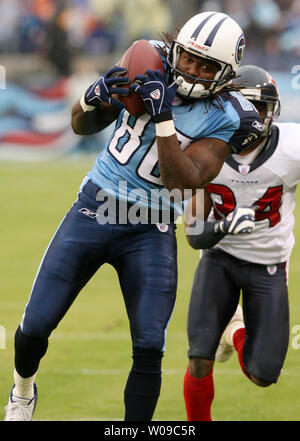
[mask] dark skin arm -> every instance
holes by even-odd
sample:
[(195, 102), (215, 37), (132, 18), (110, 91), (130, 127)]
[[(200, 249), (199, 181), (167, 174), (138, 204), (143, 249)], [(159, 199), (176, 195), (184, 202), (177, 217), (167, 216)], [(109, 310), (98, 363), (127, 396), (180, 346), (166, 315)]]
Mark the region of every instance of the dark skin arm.
[(79, 101), (77, 101), (74, 105), (72, 109), (71, 120), (71, 125), (73, 130), (75, 134), (82, 135), (90, 135), (99, 132), (109, 126), (112, 122), (116, 120), (120, 111), (119, 109), (107, 103), (102, 103), (101, 106), (94, 108), (96, 109), (91, 111), (85, 112), (83, 111)]
[[(183, 152), (180, 147), (176, 134), (165, 137), (157, 137), (158, 157), (161, 177), (165, 187), (170, 191), (173, 189), (180, 189), (183, 194), (184, 189), (189, 189), (194, 190), (202, 188), (218, 174), (227, 156), (230, 152), (230, 147), (224, 141), (217, 139), (202, 139), (191, 144)], [(72, 108), (72, 116), (71, 123), (74, 133), (81, 135), (90, 135), (98, 132), (104, 129), (112, 123), (118, 117), (119, 109), (107, 103), (103, 103), (92, 111), (84, 112), (78, 100)]]
[(206, 188), (196, 193), (188, 202), (184, 215), (185, 215), (185, 223), (186, 227), (188, 227), (193, 224), (194, 218), (200, 217), (204, 219), (202, 220), (207, 220), (209, 214), (213, 205), (212, 201)]
[[(194, 195), (189, 201), (186, 209), (184, 214), (185, 218), (185, 226), (187, 232), (188, 228), (193, 224), (195, 218), (201, 218), (206, 221), (213, 205), (213, 204), (208, 192), (206, 188)], [(189, 243), (189, 237), (187, 233), (186, 237)]]
[(157, 137), (157, 144), (160, 173), (164, 186), (170, 191), (175, 188), (179, 189), (183, 193), (184, 188), (194, 190), (204, 188), (206, 184), (216, 177), (221, 169), (226, 158), (230, 152), (230, 146), (225, 142), (219, 139), (213, 138), (204, 138), (189, 145), (184, 152), (180, 149), (176, 134), (164, 137)]

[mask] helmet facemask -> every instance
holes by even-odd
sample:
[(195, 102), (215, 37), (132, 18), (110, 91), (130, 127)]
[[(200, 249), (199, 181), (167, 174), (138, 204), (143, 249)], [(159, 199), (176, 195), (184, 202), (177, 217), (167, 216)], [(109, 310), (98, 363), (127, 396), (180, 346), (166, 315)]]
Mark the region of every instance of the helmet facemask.
[(255, 106), (260, 103), (264, 104), (265, 108), (265, 115), (264, 117), (260, 115), (262, 122), (262, 137), (269, 136), (271, 133), (273, 122), (277, 119), (280, 114), (280, 103), (279, 99), (277, 100), (273, 97), (261, 94), (263, 96), (259, 97), (262, 89), (256, 89), (258, 90), (253, 89), (253, 93), (249, 88), (245, 94), (245, 90), (241, 90), (242, 94)]
[(269, 102), (265, 102), (266, 106), (266, 115), (265, 117), (261, 117), (263, 125), (262, 136), (267, 136), (271, 134), (272, 125), (275, 120), (276, 120), (280, 113), (280, 104), (268, 101)]

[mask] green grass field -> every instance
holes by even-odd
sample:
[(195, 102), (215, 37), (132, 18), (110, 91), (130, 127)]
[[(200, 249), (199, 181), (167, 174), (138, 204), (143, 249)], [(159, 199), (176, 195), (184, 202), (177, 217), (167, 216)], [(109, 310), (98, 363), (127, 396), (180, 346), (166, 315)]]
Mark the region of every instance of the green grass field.
[[(123, 420), (123, 390), (131, 364), (131, 345), (127, 318), (116, 275), (111, 267), (105, 265), (87, 285), (50, 339), (48, 351), (41, 363), (38, 375), (39, 401), (35, 415), (36, 420)], [(13, 335), (21, 319), (37, 269), (48, 243), (65, 213), (75, 199), (80, 183), (94, 159), (83, 159), (40, 164), (21, 164), (1, 163), (0, 168), (1, 206), (0, 229), (1, 233), (0, 264), (1, 293), (0, 300), (0, 324), (6, 330), (6, 348), (0, 349), (0, 418), (3, 419), (4, 410), (13, 381)], [(286, 421), (300, 420), (300, 371), (299, 367), (300, 351), (292, 348), (293, 337), (299, 345), (300, 339), (291, 333), (290, 345), (283, 371), (278, 384), (265, 389), (254, 386), (241, 372), (236, 355), (225, 364), (215, 366), (215, 399), (213, 405), (213, 420)], [(163, 380), (161, 396), (153, 419), (163, 421), (186, 421), (182, 390), (183, 378), (187, 364), (186, 316), (193, 274), (200, 254), (188, 247), (181, 225), (178, 229), (179, 267), (179, 282), (176, 305), (168, 331), (166, 352), (163, 363)], [(290, 265), (290, 294), (291, 328), (300, 324), (300, 299), (297, 291), (300, 286), (300, 241), (295, 246)], [(295, 225), (295, 238), (300, 238), (300, 226)], [(300, 204), (296, 209), (296, 218), (300, 219)]]

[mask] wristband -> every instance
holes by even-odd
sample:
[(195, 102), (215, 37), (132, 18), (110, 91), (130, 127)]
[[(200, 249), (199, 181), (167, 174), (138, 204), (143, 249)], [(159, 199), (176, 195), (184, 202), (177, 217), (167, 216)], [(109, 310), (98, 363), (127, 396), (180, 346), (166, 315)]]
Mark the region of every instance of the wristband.
[(80, 103), (81, 107), (84, 112), (88, 112), (93, 110), (97, 107), (89, 105), (88, 105), (85, 103), (84, 94), (80, 99)]
[(169, 120), (161, 122), (155, 124), (156, 130), (156, 136), (163, 137), (167, 137), (176, 134), (176, 130), (174, 125), (174, 121), (172, 120)]

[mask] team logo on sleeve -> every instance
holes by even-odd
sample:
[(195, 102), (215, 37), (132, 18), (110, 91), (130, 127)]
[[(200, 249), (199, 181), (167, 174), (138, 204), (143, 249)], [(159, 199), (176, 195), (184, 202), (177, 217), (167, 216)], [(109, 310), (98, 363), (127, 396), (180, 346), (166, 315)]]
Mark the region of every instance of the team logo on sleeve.
[(271, 82), (276, 88), (276, 89), (278, 93), (278, 88), (276, 83), (272, 76), (267, 72), (266, 71), (266, 75), (268, 79), (268, 82)]
[(255, 133), (251, 132), (247, 138), (246, 137), (242, 143), (243, 147), (244, 146), (250, 143), (250, 142), (253, 143), (254, 141), (254, 140), (258, 139), (258, 135)]
[(238, 40), (236, 47), (235, 59), (238, 64), (242, 61), (244, 55), (245, 45), (245, 39), (244, 34), (241, 34), (241, 35)]

